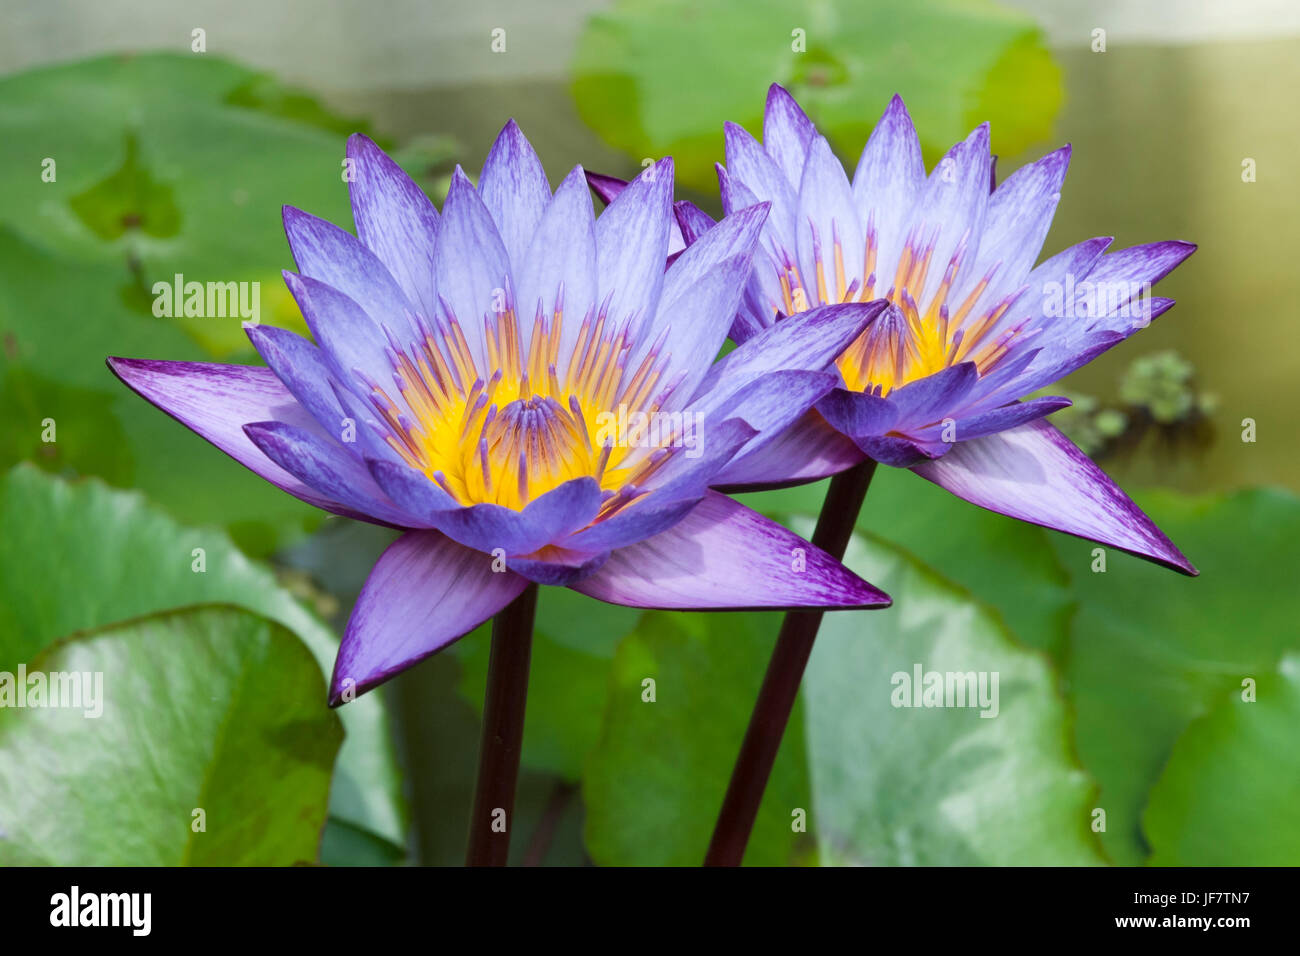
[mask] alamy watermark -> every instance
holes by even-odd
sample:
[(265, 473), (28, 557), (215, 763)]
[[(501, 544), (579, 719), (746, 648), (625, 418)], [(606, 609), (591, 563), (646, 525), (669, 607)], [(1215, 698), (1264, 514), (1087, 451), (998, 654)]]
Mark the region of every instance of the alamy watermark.
[(629, 411), (626, 405), (620, 405), (616, 411), (602, 411), (596, 417), (597, 434), (595, 444), (599, 447), (605, 445), (618, 448), (659, 448), (671, 446), (684, 449), (685, 458), (698, 458), (703, 452), (703, 412), (657, 412)]
[(1050, 318), (1096, 318), (1116, 316), (1142, 320), (1142, 324), (1150, 323), (1152, 283), (1131, 281), (1077, 281), (1072, 273), (1067, 273), (1064, 282), (1046, 282), (1042, 286), (1044, 315)]
[(185, 281), (183, 274), (176, 273), (172, 282), (160, 281), (153, 284), (152, 291), (154, 298), (152, 312), (155, 317), (164, 318), (192, 317), (207, 318), (240, 317), (245, 328), (260, 325), (260, 281), (205, 282)]
[(87, 718), (99, 718), (103, 712), (103, 672), (28, 672), (25, 664), (20, 664), (16, 673), (0, 670), (0, 708), (65, 709), (80, 709)]
[(995, 718), (999, 712), (999, 672), (978, 671), (955, 672), (926, 671), (921, 663), (914, 663), (912, 672), (898, 671), (891, 676), (891, 704), (896, 708), (978, 708), (980, 718)]

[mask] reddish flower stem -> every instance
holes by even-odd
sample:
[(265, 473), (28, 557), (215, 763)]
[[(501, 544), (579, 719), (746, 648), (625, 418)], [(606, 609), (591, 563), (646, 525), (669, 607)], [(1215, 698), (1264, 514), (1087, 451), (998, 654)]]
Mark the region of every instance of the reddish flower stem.
[[(740, 866), (743, 856), (824, 613), (816, 609), (786, 612), (729, 784), (705, 860), (705, 866)], [(832, 477), (811, 542), (837, 559), (842, 559), (877, 465), (872, 459)]]
[(537, 584), (531, 584), (494, 618), (477, 776), (466, 859), (466, 866), (503, 866), (507, 864), (511, 830), (514, 824), (513, 808), (521, 754), (533, 630), (538, 591)]

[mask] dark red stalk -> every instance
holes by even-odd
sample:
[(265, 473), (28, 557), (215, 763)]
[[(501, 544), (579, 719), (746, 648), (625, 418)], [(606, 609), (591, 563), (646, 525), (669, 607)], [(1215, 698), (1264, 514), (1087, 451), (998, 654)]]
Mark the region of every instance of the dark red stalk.
[[(734, 768), (705, 861), (706, 866), (740, 866), (743, 856), (824, 613), (817, 610), (787, 611)], [(869, 460), (832, 477), (811, 542), (836, 558), (842, 560), (877, 464)]]
[(511, 831), (514, 825), (513, 808), (521, 754), (534, 619), (539, 586), (531, 584), (494, 618), (480, 748), (478, 773), (470, 822), (466, 866), (503, 866), (507, 863)]

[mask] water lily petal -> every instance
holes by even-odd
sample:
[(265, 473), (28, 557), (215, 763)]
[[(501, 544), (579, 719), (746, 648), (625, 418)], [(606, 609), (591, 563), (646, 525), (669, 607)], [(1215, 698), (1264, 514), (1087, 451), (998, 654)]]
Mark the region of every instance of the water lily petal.
[(859, 608), (888, 606), (890, 599), (824, 552), (769, 519), (716, 492), (711, 492), (683, 519), (667, 531), (638, 544), (616, 550), (597, 571), (571, 586), (574, 590), (611, 603), (635, 607), (670, 609), (712, 609)]
[(247, 422), (273, 420), (288, 422), (309, 430), (320, 430), (314, 419), (295, 399), (271, 369), (264, 367), (135, 359), (109, 357), (108, 366), (127, 386), (267, 481), (303, 501), (333, 513), (369, 521), (368, 517), (317, 491), (272, 461), (248, 439), (242, 428)]
[(433, 257), (440, 220), (434, 204), (420, 187), (368, 137), (358, 133), (348, 138), (347, 151), (355, 175), (349, 185), (353, 216), (359, 238), (384, 264), (405, 293), (410, 302), (426, 315), (434, 315), (438, 301), (434, 284)]
[(332, 223), (287, 205), (283, 209), (283, 224), (298, 272), (333, 288), (356, 303), (377, 325), (390, 329), (402, 343), (411, 341), (416, 332), (408, 317), (414, 306), (382, 261), (358, 239)]
[(728, 493), (764, 490), (815, 481), (835, 474), (861, 462), (864, 454), (854, 443), (838, 430), (830, 426), (824, 417), (815, 410), (810, 410), (773, 440), (753, 451), (740, 455), (718, 474), (712, 482), (713, 488)]
[(776, 163), (790, 183), (795, 184), (801, 181), (810, 146), (817, 133), (811, 121), (789, 93), (778, 84), (772, 84), (769, 89), (765, 106), (763, 133), (763, 147)]
[(410, 531), (389, 546), (372, 569), (350, 616), (331, 678), (329, 704), (335, 707), (378, 685), (458, 639), (507, 606), (529, 583), (509, 570), (495, 571), (492, 557), (463, 547), (434, 531)]
[(609, 301), (610, 329), (630, 328), (636, 341), (640, 330), (653, 314), (662, 290), (670, 229), (674, 221), (672, 214), (673, 162), (669, 157), (651, 166), (629, 184), (598, 218), (595, 226), (598, 263), (598, 297), (601, 303)]
[(516, 278), (524, 261), (536, 228), (551, 197), (550, 185), (544, 169), (533, 148), (512, 118), (500, 132), (485, 161), (478, 182), (478, 193), (495, 222)]
[(1091, 540), (1129, 552), (1190, 575), (1197, 574), (1192, 565), (1142, 511), (1086, 455), (1050, 424), (1040, 419), (1013, 429), (959, 444), (941, 459), (914, 466), (916, 473), (968, 501), (989, 510)]
[(343, 427), (343, 411), (334, 394), (332, 386), (333, 377), (322, 350), (301, 336), (286, 329), (264, 325), (246, 328), (246, 333), (262, 358), (294, 396), (316, 419), (326, 431), (337, 431)]
[(858, 162), (852, 185), (854, 200), (863, 229), (874, 235), (877, 246), (877, 287), (884, 289), (893, 278), (893, 270), (900, 256), (911, 211), (925, 183), (926, 173), (918, 136), (901, 97), (894, 95), (872, 132)]
[(250, 441), (279, 466), (326, 497), (340, 502), (359, 513), (368, 515), (378, 521), (402, 527), (421, 527), (421, 523), (398, 507), (384, 494), (361, 462), (330, 439), (297, 426), (277, 421), (264, 421), (245, 424), (243, 428)]

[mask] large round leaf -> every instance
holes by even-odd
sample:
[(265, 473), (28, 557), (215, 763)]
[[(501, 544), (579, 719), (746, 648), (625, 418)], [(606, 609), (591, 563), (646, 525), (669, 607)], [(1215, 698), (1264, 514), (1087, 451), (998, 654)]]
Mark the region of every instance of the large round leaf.
[[(224, 606), (164, 613), (81, 634), (52, 645), (28, 663), (20, 694), (0, 710), (0, 864), (97, 865), (284, 865), (315, 861), (327, 812), (331, 771), (343, 734), (337, 716), (319, 705), (325, 691), (324, 680), (309, 650), (286, 628), (246, 611)], [(42, 706), (34, 706), (38, 674)], [(71, 696), (74, 676), (79, 681), (76, 699)]]
[[(1300, 535), (1300, 500), (1280, 490), (1254, 490), (1223, 496), (1188, 498), (1169, 493), (1139, 495), (1138, 502), (1200, 569), (1200, 576), (1192, 579), (1110, 550), (1102, 573), (1090, 543), (1059, 537), (1054, 539), (1078, 597), (1078, 611), (1071, 628), (1067, 676), (1071, 700), (1077, 715), (1076, 734), (1080, 757), (1101, 785), (1101, 806), (1108, 812), (1104, 844), (1117, 863), (1140, 863), (1149, 853), (1138, 824), (1142, 808), (1182, 732), (1240, 687), (1243, 679), (1275, 671), (1284, 653), (1300, 650), (1300, 594), (1296, 588), (1294, 563), (1279, 557), (1293, 554)], [(1292, 762), (1298, 745), (1292, 744), (1278, 759)]]
[(1153, 790), (1142, 821), (1153, 851), (1150, 864), (1161, 866), (1300, 866), (1300, 748), (1295, 740), (1300, 723), (1300, 654), (1285, 655), (1278, 670), (1254, 677), (1250, 694), (1234, 691), (1211, 712), (1193, 722), (1175, 744), (1167, 766)]
[[(137, 494), (113, 491), (95, 480), (70, 484), (22, 464), (0, 479), (0, 523), (5, 528), (0, 544), (0, 670), (14, 671), (19, 663), (30, 661), (62, 636), (184, 604), (219, 602), (245, 607), (283, 624), (304, 639), (325, 674), (330, 672), (338, 644), (331, 632), (276, 583), (273, 574), (246, 559), (220, 530), (181, 528)], [(333, 813), (402, 845), (405, 841), (405, 813), (382, 697), (372, 693), (340, 709), (347, 733), (331, 798)], [(324, 691), (314, 704), (324, 710)]]
[[(1102, 860), (1090, 828), (1095, 788), (1071, 755), (1066, 709), (1045, 656), (1018, 646), (990, 610), (892, 546), (855, 536), (845, 560), (852, 569), (892, 594), (894, 606), (883, 611), (826, 614), (805, 678), (803, 699), (814, 808), (812, 819), (824, 863), (886, 865), (996, 865), (1091, 864)], [(943, 693), (931, 697), (932, 673), (942, 683)]]

